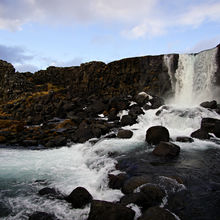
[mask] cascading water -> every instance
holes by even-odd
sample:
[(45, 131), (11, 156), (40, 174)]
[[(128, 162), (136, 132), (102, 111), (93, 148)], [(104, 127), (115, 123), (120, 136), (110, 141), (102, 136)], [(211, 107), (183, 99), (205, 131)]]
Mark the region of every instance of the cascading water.
[(217, 48), (214, 49), (203, 51), (197, 54), (180, 54), (179, 56), (178, 67), (175, 73), (171, 73), (170, 66), (170, 59), (173, 57), (170, 55), (164, 55), (164, 61), (168, 68), (169, 75), (174, 77), (170, 77), (171, 79), (172, 89), (174, 93), (174, 98), (169, 102), (184, 106), (197, 105), (203, 101), (207, 101), (213, 99), (214, 89), (213, 82), (214, 84), (214, 75), (217, 70), (216, 58)]
[[(199, 212), (204, 219), (212, 219), (209, 214), (210, 210), (209, 204), (216, 201), (219, 201), (218, 195), (215, 191), (216, 197), (209, 196), (210, 185), (207, 177), (217, 181), (219, 178), (219, 166), (220, 162), (219, 147), (219, 140), (215, 139), (216, 142), (206, 141), (195, 139), (193, 143), (181, 143), (175, 141), (177, 136), (189, 136), (194, 131), (200, 128), (201, 119), (205, 117), (220, 119), (220, 115), (215, 112), (198, 106), (194, 107), (181, 107), (181, 105), (195, 105), (204, 100), (214, 98), (212, 92), (213, 88), (214, 74), (217, 68), (215, 62), (216, 49), (212, 49), (198, 54), (185, 54), (179, 56), (178, 67), (174, 74), (171, 67), (173, 55), (164, 56), (164, 61), (167, 66), (172, 82), (172, 88), (175, 95), (172, 101), (176, 105), (171, 105), (152, 110), (147, 110), (144, 115), (139, 115), (137, 124), (125, 128), (133, 131), (133, 136), (129, 139), (101, 139), (96, 144), (92, 145), (89, 141), (83, 144), (73, 144), (70, 148), (64, 147), (59, 149), (45, 150), (6, 149), (0, 147), (0, 220), (26, 220), (30, 214), (36, 211), (42, 211), (55, 214), (56, 217), (61, 220), (83, 220), (87, 219), (89, 211), (89, 205), (82, 209), (71, 209), (71, 206), (62, 200), (48, 198), (39, 196), (38, 191), (45, 187), (50, 187), (55, 188), (66, 196), (76, 187), (79, 186), (85, 187), (92, 194), (94, 199), (110, 201), (118, 201), (122, 195), (121, 191), (108, 189), (108, 173), (115, 172), (115, 164), (125, 157), (125, 165), (131, 164), (128, 170), (132, 172), (140, 166), (138, 175), (145, 174), (174, 176), (178, 174), (188, 179), (190, 193), (194, 195), (190, 198), (193, 202), (192, 209), (202, 206), (194, 215), (193, 211), (189, 213), (190, 218), (184, 219), (202, 219), (200, 218), (194, 218)], [(169, 131), (171, 139), (181, 148), (180, 156), (173, 161), (164, 164), (156, 158), (152, 158), (152, 147), (145, 143), (145, 139), (146, 131), (150, 126), (161, 125), (166, 127)], [(217, 208), (215, 202), (212, 207), (215, 212)], [(117, 155), (116, 159), (108, 156), (108, 155)], [(195, 183), (196, 187), (190, 182), (192, 178)], [(132, 164), (136, 156), (138, 160)], [(208, 214), (207, 218), (203, 217)]]

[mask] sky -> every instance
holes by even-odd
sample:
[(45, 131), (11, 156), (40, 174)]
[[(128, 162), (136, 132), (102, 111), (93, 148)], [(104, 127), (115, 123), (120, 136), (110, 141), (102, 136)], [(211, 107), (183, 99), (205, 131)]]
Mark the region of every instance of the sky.
[(17, 71), (23, 72), (27, 71), (34, 72), (41, 69), (45, 69), (49, 66), (72, 66), (79, 65), (84, 62), (97, 61), (102, 61), (106, 63), (116, 60), (128, 57), (174, 53), (189, 53), (196, 52), (217, 46), (220, 42), (220, 0), (0, 0), (0, 59), (8, 61), (14, 65)]

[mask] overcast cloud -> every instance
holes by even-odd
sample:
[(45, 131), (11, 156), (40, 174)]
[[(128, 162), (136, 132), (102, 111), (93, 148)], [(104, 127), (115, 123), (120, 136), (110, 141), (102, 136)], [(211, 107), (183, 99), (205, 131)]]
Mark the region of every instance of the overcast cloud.
[[(82, 23), (107, 22), (113, 23), (116, 22), (121, 24), (121, 35), (135, 38), (165, 34), (170, 27), (184, 26), (189, 27), (195, 27), (201, 24), (206, 20), (220, 22), (220, 2), (212, 0), (200, 1), (195, 0), (195, 1), (184, 0), (178, 1), (178, 5), (174, 0), (167, 1), (161, 0), (141, 0), (137, 1), (131, 0), (49, 0), (0, 0), (0, 29), (8, 29), (13, 31), (21, 29), (23, 24), (30, 22), (42, 22), (54, 25), (58, 25), (64, 22), (67, 25), (73, 25), (78, 23)], [(167, 4), (175, 13), (166, 10), (166, 5), (163, 8), (159, 6), (164, 4)]]

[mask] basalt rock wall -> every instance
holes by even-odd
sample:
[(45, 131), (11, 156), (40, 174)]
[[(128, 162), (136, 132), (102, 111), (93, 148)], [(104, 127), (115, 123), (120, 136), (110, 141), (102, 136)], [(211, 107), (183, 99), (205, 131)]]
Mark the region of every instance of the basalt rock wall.
[[(39, 71), (33, 74), (27, 73), (17, 73), (12, 65), (4, 61), (0, 61), (0, 99), (6, 101), (17, 98), (21, 95), (29, 92), (45, 90), (46, 85), (49, 83), (58, 87), (64, 88), (73, 96), (79, 97), (94, 95), (100, 95), (112, 97), (115, 96), (121, 96), (134, 95), (142, 91), (156, 95), (163, 96), (167, 94), (170, 90), (171, 86), (170, 78), (168, 73), (168, 69), (163, 60), (163, 55), (157, 56), (147, 56), (123, 59), (106, 64), (102, 62), (93, 62), (85, 63), (75, 67), (67, 67), (63, 68), (57, 67), (49, 67), (45, 70)], [(173, 63), (177, 63), (178, 59), (178, 55), (174, 55)], [(178, 65), (174, 65), (176, 69)]]

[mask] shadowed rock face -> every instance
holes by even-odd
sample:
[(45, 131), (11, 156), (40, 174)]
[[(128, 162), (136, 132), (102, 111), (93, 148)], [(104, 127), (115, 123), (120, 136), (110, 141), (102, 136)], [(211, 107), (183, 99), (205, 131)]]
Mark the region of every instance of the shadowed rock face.
[[(0, 99), (7, 100), (13, 99), (20, 94), (30, 91), (37, 90), (43, 90), (45, 84), (50, 83), (59, 87), (64, 87), (73, 95), (82, 97), (87, 95), (96, 94), (94, 95), (101, 94), (106, 95), (111, 97), (116, 95), (120, 95), (124, 96), (129, 95), (134, 95), (142, 91), (156, 95), (163, 96), (170, 90), (171, 85), (167, 68), (163, 61), (163, 55), (157, 56), (147, 56), (123, 59), (106, 64), (102, 62), (91, 62), (83, 64), (79, 66), (62, 68), (58, 67), (49, 67), (45, 70), (39, 71), (32, 75), (27, 73), (17, 73), (12, 65), (4, 61), (0, 61), (0, 85), (1, 95)], [(177, 63), (178, 59), (178, 55), (174, 55), (173, 63)]]

